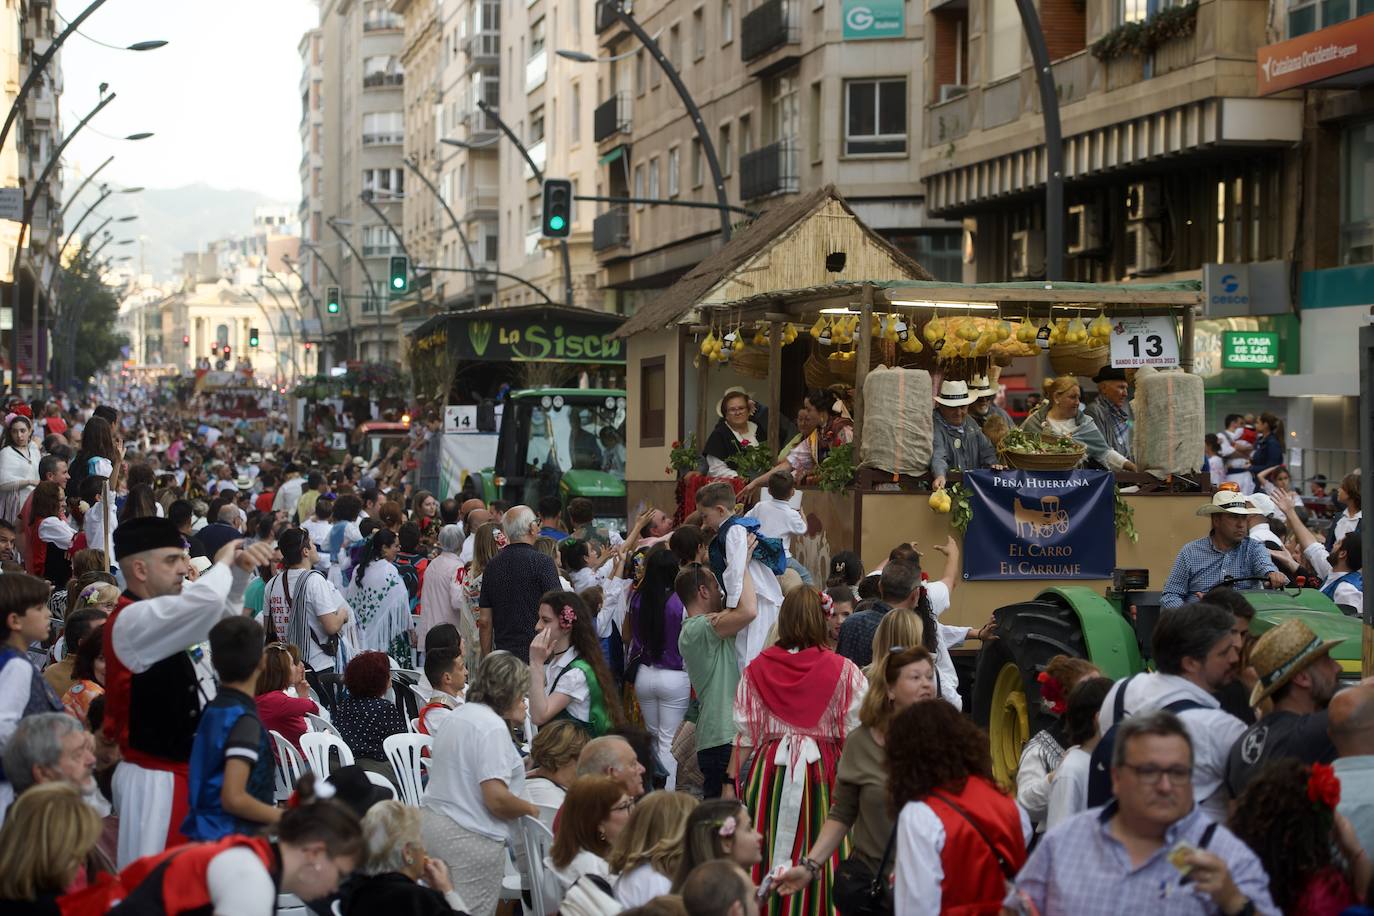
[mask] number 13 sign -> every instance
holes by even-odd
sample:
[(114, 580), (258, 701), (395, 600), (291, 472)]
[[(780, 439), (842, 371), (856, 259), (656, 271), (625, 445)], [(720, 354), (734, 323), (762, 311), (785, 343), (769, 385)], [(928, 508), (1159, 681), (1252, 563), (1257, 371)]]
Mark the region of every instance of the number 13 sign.
[(1168, 316), (1152, 316), (1148, 317), (1124, 317), (1113, 319), (1112, 333), (1110, 339), (1110, 362), (1113, 367), (1132, 368), (1147, 366), (1156, 368), (1175, 367), (1179, 366), (1179, 347), (1174, 320)]

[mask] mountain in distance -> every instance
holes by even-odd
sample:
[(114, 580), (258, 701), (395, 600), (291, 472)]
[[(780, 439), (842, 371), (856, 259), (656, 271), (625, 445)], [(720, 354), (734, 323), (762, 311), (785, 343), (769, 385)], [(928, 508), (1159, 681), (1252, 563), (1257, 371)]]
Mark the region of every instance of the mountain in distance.
[[(105, 248), (104, 255), (130, 255), (135, 259), (127, 265), (139, 270), (140, 245), (115, 246), (119, 240), (142, 237), (142, 269), (160, 281), (181, 278), (183, 253), (201, 250), (215, 240), (252, 234), (255, 207), (280, 203), (260, 193), (242, 190), (222, 190), (203, 183), (196, 183), (177, 188), (163, 189), (148, 188), (133, 195), (113, 194), (81, 226), (81, 233), (93, 232), (107, 216), (120, 217), (137, 214), (138, 220), (126, 223), (112, 221), (107, 228), (115, 239)], [(95, 187), (96, 180), (67, 211), (64, 231), (68, 233), (99, 195)]]

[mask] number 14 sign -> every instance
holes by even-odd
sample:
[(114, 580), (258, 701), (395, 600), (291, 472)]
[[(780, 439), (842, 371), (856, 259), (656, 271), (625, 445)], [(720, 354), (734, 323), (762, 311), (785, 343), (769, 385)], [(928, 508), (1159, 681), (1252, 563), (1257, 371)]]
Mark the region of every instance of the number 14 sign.
[(1174, 320), (1168, 316), (1151, 316), (1147, 317), (1122, 317), (1113, 319), (1112, 333), (1110, 339), (1110, 362), (1113, 367), (1132, 368), (1147, 366), (1156, 368), (1175, 367), (1179, 366), (1179, 347)]

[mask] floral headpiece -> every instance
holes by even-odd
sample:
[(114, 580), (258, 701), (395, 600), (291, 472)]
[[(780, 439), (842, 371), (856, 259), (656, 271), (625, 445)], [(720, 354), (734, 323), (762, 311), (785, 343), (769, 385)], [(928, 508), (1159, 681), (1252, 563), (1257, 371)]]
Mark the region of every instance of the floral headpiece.
[(504, 531), (498, 528), (494, 534), (494, 540), (498, 547), (498, 549), (503, 549), (509, 545), (509, 541)]
[(1037, 677), (1037, 681), (1040, 685), (1040, 690), (1042, 705), (1050, 712), (1056, 715), (1063, 715), (1067, 709), (1067, 700), (1062, 683), (1047, 672), (1040, 672)]
[(98, 582), (89, 585), (82, 589), (77, 600), (84, 602), (101, 590), (101, 588), (108, 583)]
[(570, 630), (573, 626), (576, 619), (576, 611), (569, 605), (564, 605), (559, 613), (558, 623), (561, 630)]
[(1321, 810), (1334, 811), (1341, 799), (1341, 784), (1332, 766), (1315, 762), (1311, 767), (1306, 788), (1308, 799)]
[(11, 414), (25, 417), (31, 421), (33, 416), (31, 407), (28, 404), (20, 403), (14, 405), (11, 409)]
[(727, 817), (719, 824), (718, 835), (723, 838), (729, 838), (734, 836), (737, 828), (737, 820), (733, 815)]
[[(322, 780), (316, 780), (313, 789), (314, 801), (325, 800), (335, 798), (337, 790), (333, 783)], [(303, 803), (298, 790), (294, 790), (289, 797), (287, 803), (288, 809), (297, 808)]]
[(834, 605), (834, 599), (827, 593), (823, 591), (820, 594), (820, 603), (823, 614), (827, 618), (833, 617), (835, 612)]

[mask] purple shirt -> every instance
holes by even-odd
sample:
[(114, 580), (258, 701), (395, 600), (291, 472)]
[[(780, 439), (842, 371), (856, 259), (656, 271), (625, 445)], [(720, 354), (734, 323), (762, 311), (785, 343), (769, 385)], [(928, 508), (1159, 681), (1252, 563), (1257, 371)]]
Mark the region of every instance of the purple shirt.
[(638, 618), (641, 594), (637, 592), (631, 597), (629, 615), (632, 638), (628, 659), (642, 657), (644, 664), (657, 668), (672, 670), (684, 670), (684, 664), (678, 648), (678, 642), (684, 616), (684, 607), (676, 594), (670, 594), (664, 609), (663, 646), (661, 657), (655, 662), (648, 657), (648, 651), (639, 638)]

